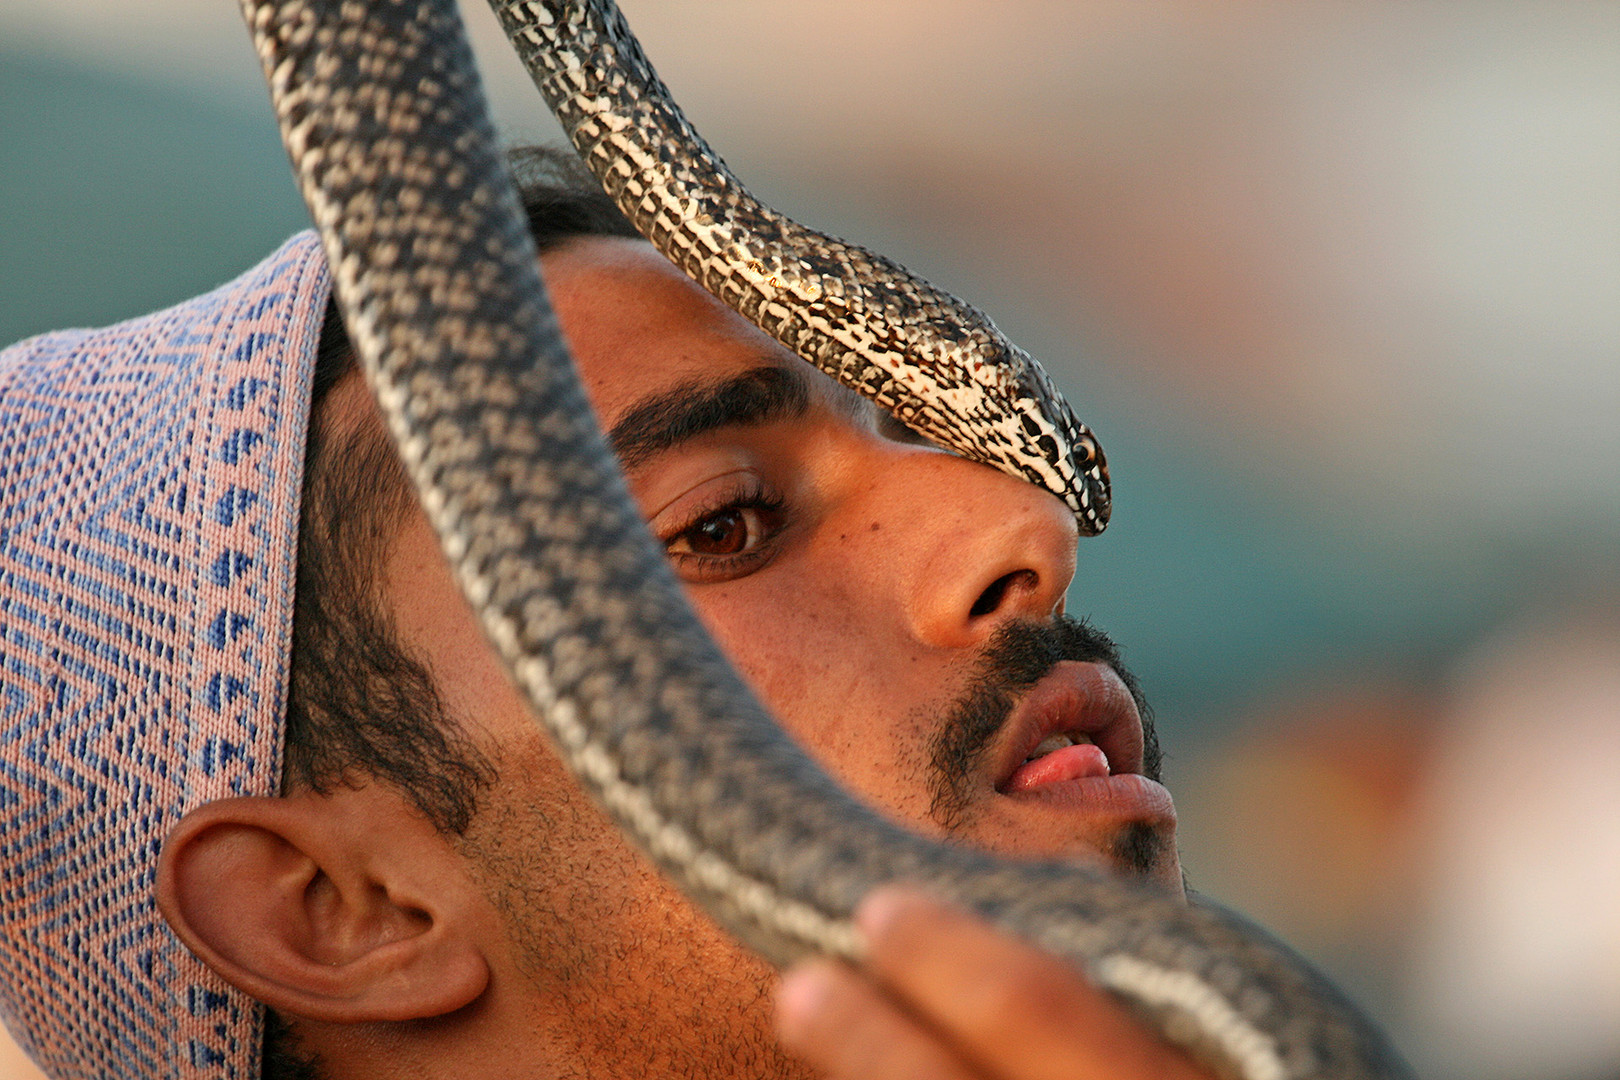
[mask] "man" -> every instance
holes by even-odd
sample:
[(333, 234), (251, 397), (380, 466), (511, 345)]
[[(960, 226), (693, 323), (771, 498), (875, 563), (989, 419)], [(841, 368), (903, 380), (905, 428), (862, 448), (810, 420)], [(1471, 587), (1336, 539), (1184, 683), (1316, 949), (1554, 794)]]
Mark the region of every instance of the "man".
[[(0, 804), (14, 880), (4, 897), (6, 1019), (57, 1075), (252, 1076), (257, 1002), (270, 1009), (264, 1076), (550, 1076), (1049, 1075), (1182, 1075), (1188, 1067), (1060, 965), (909, 893), (879, 892), (861, 913), (873, 954), (866, 971), (814, 963), (791, 976), (773, 1022), (772, 973), (672, 890), (568, 778), (489, 649), (449, 574), (330, 314), (324, 268), (307, 237), (223, 292), (127, 327), (19, 345), (0, 369), (6, 491), (0, 545), (9, 705)], [(552, 177), (529, 184), (527, 201), (550, 293), (596, 412), (623, 462), (636, 500), (705, 624), (789, 732), (837, 778), (894, 819), (937, 836), (1014, 855), (1089, 859), (1179, 890), (1170, 798), (1154, 780), (1157, 751), (1111, 643), (1061, 614), (1077, 546), (1070, 513), (1046, 492), (928, 446), (725, 310), (638, 240), (602, 197)], [(172, 948), (151, 910), (152, 897), (189, 954)], [(303, 410), (311, 399), (306, 461), (299, 465)]]

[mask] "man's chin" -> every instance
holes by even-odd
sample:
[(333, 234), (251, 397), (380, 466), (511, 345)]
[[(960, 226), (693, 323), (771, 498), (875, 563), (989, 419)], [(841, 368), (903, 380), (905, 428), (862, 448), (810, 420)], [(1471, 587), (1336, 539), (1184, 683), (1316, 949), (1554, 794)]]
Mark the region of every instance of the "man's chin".
[(1175, 846), (1173, 830), (1167, 830), (1142, 822), (1133, 822), (1125, 826), (1116, 836), (1110, 855), (1113, 866), (1123, 874), (1166, 889), (1178, 895), (1185, 896), (1184, 880)]

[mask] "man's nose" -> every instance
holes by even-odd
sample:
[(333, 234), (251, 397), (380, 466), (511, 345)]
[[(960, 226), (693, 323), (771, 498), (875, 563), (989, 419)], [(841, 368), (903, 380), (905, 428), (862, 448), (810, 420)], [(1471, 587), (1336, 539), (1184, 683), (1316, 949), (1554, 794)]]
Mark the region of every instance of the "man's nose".
[(1058, 608), (1074, 575), (1078, 530), (1073, 515), (1059, 499), (1044, 490), (981, 465), (941, 453), (922, 453), (907, 457), (906, 467), (890, 473), (890, 505), (910, 518), (904, 532), (890, 540), (909, 552), (900, 569), (901, 607), (915, 637), (925, 645), (942, 649), (981, 648), (1001, 625), (1012, 619), (1048, 620)]

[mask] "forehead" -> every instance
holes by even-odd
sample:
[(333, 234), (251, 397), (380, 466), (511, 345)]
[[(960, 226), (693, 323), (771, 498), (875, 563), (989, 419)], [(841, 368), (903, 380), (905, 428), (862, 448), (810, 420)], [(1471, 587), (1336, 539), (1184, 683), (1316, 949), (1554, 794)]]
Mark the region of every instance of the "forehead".
[(767, 364), (807, 371), (830, 392), (835, 384), (811, 369), (782, 346), (699, 288), (648, 244), (623, 238), (591, 237), (571, 241), (541, 258), (542, 274), (587, 393), (604, 427), (611, 427), (635, 402), (696, 380), (717, 381)]

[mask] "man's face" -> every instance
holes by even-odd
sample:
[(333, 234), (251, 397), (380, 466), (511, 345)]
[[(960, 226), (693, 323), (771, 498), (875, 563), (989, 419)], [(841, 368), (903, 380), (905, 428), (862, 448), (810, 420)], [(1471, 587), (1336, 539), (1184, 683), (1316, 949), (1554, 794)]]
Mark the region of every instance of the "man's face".
[[(1099, 636), (1056, 620), (1074, 568), (1077, 534), (1071, 514), (1053, 495), (923, 443), (708, 297), (645, 244), (596, 237), (572, 242), (542, 259), (547, 284), (594, 408), (621, 456), (636, 501), (705, 625), (787, 731), (839, 780), (891, 818), (932, 835), (1013, 855), (1103, 860), (1179, 889), (1172, 806), (1163, 788), (1146, 777), (1138, 710)], [(766, 1029), (768, 971), (674, 893), (623, 840), (563, 771), (461, 602), (423, 518), (409, 521), (390, 561), (386, 585), (404, 642), (429, 662), (450, 712), (490, 749), (502, 773), (461, 848), (502, 929), (511, 979), (497, 981), (493, 1009), (525, 1029), (535, 1062), (609, 1075), (674, 1069), (760, 1075), (788, 1070)]]

